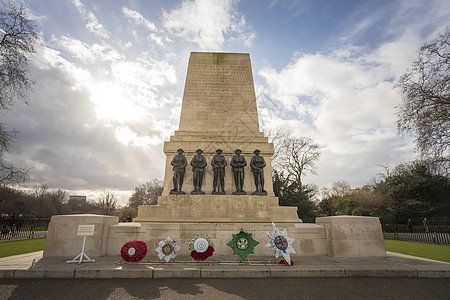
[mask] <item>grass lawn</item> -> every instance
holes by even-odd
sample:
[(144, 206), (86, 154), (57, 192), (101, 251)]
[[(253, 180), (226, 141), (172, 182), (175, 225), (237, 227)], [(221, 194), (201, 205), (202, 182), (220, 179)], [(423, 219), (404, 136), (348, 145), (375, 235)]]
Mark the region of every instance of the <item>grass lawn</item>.
[(450, 263), (450, 246), (444, 245), (426, 244), (428, 243), (412, 242), (407, 241), (389, 240), (385, 239), (386, 252), (388, 251), (420, 257), (430, 259), (442, 261)]
[(24, 254), (43, 250), (46, 238), (37, 238), (35, 239), (30, 239), (14, 241), (8, 241), (0, 242), (0, 257), (6, 257), (14, 255)]

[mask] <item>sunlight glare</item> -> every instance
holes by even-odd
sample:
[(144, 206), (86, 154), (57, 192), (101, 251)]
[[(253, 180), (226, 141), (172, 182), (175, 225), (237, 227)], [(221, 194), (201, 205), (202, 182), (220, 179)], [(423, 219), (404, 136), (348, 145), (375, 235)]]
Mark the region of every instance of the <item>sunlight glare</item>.
[(145, 148), (151, 145), (156, 145), (161, 143), (162, 139), (159, 137), (140, 136), (135, 133), (136, 132), (131, 131), (129, 127), (125, 126), (116, 129), (114, 133), (117, 140), (123, 144), (126, 145), (138, 146), (139, 147)]
[(96, 114), (98, 119), (110, 121), (116, 121), (122, 123), (128, 121), (139, 120), (143, 118), (145, 114), (141, 107), (134, 101), (132, 97), (125, 94), (123, 89), (116, 85), (109, 83), (101, 83), (92, 86), (91, 91), (92, 95), (91, 99), (96, 106)]

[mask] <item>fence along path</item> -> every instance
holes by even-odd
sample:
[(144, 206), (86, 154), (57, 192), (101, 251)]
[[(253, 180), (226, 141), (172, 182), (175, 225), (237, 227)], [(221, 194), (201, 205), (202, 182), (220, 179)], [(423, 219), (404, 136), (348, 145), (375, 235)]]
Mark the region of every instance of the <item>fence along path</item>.
[(409, 222), (406, 220), (397, 221), (387, 220), (380, 220), (383, 228), (384, 239), (389, 239), (424, 242), (438, 244), (450, 245), (450, 218), (430, 218), (426, 223), (423, 220), (413, 219)]
[(395, 232), (383, 232), (385, 239), (402, 240), (409, 241), (415, 241), (431, 243), (438, 244), (443, 244), (450, 245), (450, 234), (446, 233), (438, 233), (434, 232), (422, 233)]
[(0, 225), (0, 241), (13, 240), (27, 239), (44, 237), (47, 235), (48, 225), (50, 221), (50, 218), (18, 218), (11, 222), (7, 219), (2, 221)]

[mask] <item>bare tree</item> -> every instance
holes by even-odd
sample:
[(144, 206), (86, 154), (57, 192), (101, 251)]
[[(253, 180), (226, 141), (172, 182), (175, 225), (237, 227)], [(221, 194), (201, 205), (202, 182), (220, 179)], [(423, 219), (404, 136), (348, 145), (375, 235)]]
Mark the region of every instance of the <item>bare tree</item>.
[(18, 183), (27, 181), (29, 178), (29, 171), (24, 169), (20, 169), (16, 167), (11, 163), (6, 161), (0, 156), (0, 185), (2, 185)]
[(416, 145), (421, 154), (421, 156), (438, 164), (444, 164), (448, 168), (449, 159), (450, 131), (450, 30), (448, 27), (444, 32), (431, 42), (424, 45), (420, 48), (417, 59), (413, 62), (412, 69), (402, 75), (395, 86), (400, 89), (403, 100), (398, 110), (398, 117), (397, 126), (400, 132), (404, 132), (411, 133), (416, 136)]
[(116, 196), (113, 192), (108, 191), (104, 191), (102, 195), (100, 195), (96, 203), (96, 205), (99, 209), (101, 214), (107, 215), (111, 215), (115, 214), (118, 207), (117, 203), (119, 201), (118, 200)]
[(349, 183), (346, 181), (337, 181), (332, 184), (331, 192), (333, 196), (335, 196), (342, 197), (351, 192), (351, 188)]
[[(27, 103), (27, 92), (30, 90), (33, 83), (26, 75), (26, 68), (28, 64), (28, 58), (31, 53), (35, 52), (34, 45), (38, 38), (33, 21), (29, 20), (23, 7), (18, 8), (10, 4), (6, 4), (0, 13), (0, 111), (8, 110), (13, 105), (14, 101), (18, 99)], [(0, 184), (6, 184), (24, 181), (29, 177), (27, 171), (18, 169), (4, 159), (5, 154), (8, 150), (8, 146), (12, 143), (16, 133), (15, 130), (11, 132), (5, 129), (5, 124), (0, 122)]]
[(0, 14), (0, 101), (0, 110), (8, 109), (17, 98), (27, 102), (26, 96), (33, 83), (26, 75), (26, 67), (28, 64), (28, 55), (35, 52), (34, 44), (38, 38), (33, 21), (29, 20), (23, 7), (18, 8), (8, 3)]
[(33, 194), (35, 198), (45, 198), (48, 193), (48, 186), (44, 184), (40, 185), (35, 185), (33, 189)]
[(280, 128), (274, 132), (265, 133), (269, 135), (269, 140), (274, 143), (275, 149), (274, 155), (272, 159), (273, 169), (285, 180), (296, 183), (300, 188), (302, 185), (302, 176), (306, 175), (306, 173), (316, 174), (316, 169), (315, 162), (320, 158), (319, 145), (314, 143), (312, 139), (308, 137), (296, 137), (289, 131)]
[(13, 142), (16, 135), (16, 131), (7, 131), (4, 127), (4, 123), (0, 123), (0, 184), (3, 185), (17, 183), (26, 181), (28, 178), (28, 171), (26, 170), (16, 168), (13, 164), (9, 162), (4, 159), (5, 154), (8, 152), (10, 146)]
[(276, 161), (277, 158), (281, 155), (283, 147), (286, 141), (293, 135), (291, 130), (289, 129), (285, 129), (280, 127), (275, 130), (264, 130), (265, 135), (267, 136), (270, 142), (274, 144), (274, 153), (272, 156), (272, 161)]
[(157, 204), (158, 196), (162, 195), (163, 188), (163, 184), (161, 180), (153, 179), (143, 184), (138, 185), (130, 198), (129, 197), (128, 204), (129, 206), (137, 209), (141, 205), (153, 205)]

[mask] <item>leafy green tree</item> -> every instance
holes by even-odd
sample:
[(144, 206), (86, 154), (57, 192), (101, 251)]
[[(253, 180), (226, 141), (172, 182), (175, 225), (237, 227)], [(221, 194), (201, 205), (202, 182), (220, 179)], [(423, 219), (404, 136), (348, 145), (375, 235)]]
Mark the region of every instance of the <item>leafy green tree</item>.
[(390, 199), (381, 196), (374, 192), (374, 187), (370, 185), (367, 185), (360, 188), (351, 189), (349, 184), (345, 181), (340, 181), (333, 183), (331, 190), (326, 190), (322, 192), (325, 196), (319, 204), (323, 213), (330, 216), (335, 215), (347, 215), (370, 216), (376, 216), (385, 218), (390, 216), (390, 205), (391, 207)]
[(345, 194), (347, 195), (340, 196), (336, 204), (335, 205), (336, 215), (352, 215), (353, 211), (358, 207), (358, 203), (356, 199), (350, 194)]
[(428, 216), (450, 216), (450, 203), (449, 199), (450, 191), (450, 179), (445, 176), (433, 174), (427, 166), (419, 163), (415, 163), (408, 168), (404, 167), (397, 169), (399, 170), (376, 185), (375, 192), (379, 195), (392, 200), (391, 210), (394, 218), (399, 219), (403, 219)]
[(381, 218), (391, 218), (391, 209), (392, 203), (391, 199), (381, 196), (374, 192), (374, 186), (370, 185), (366, 185), (362, 187), (355, 189), (351, 191), (351, 195), (357, 203), (357, 207), (352, 211), (352, 215), (371, 216), (377, 216)]
[(319, 205), (322, 211), (322, 213), (326, 215), (327, 216), (331, 216), (335, 215), (335, 210), (331, 197), (327, 197), (327, 198), (322, 199)]
[(299, 187), (296, 182), (290, 182), (286, 180), (279, 176), (275, 170), (273, 178), (274, 184), (274, 190), (275, 196), (279, 197), (279, 206), (293, 206), (297, 207), (297, 213), (299, 218), (303, 220), (303, 222), (315, 222), (315, 218), (317, 214), (314, 204), (313, 199), (317, 192), (317, 187), (312, 185), (303, 185)]

